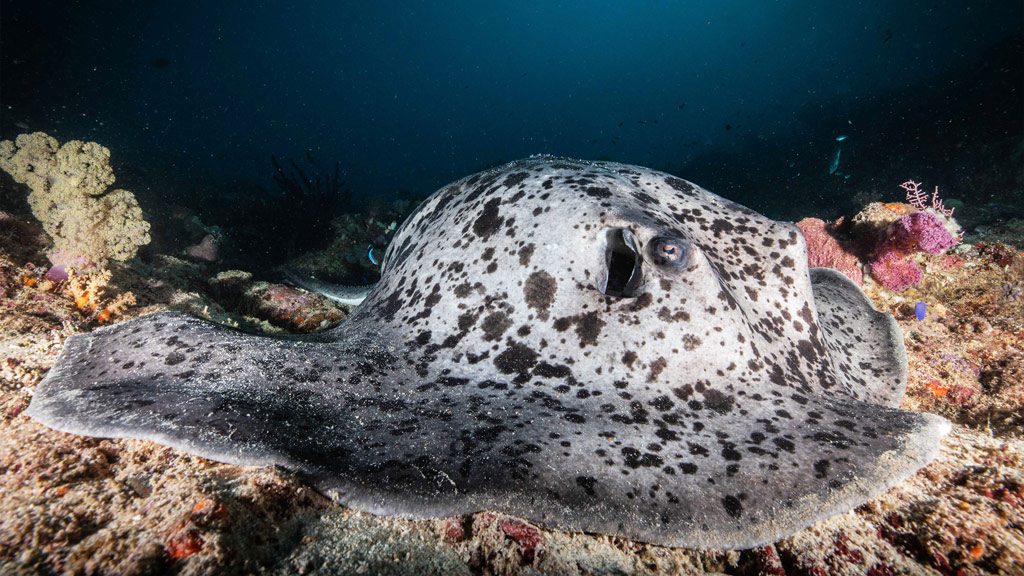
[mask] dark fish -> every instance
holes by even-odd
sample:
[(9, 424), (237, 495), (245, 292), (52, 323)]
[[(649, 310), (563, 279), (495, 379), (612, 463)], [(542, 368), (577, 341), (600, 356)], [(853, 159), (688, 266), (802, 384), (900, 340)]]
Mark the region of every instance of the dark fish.
[(893, 36), (893, 32), (889, 29), (885, 29), (884, 32), (884, 37), (882, 43), (884, 44), (888, 42)]
[(732, 125), (730, 124), (726, 124), (724, 127), (726, 131), (731, 131), (732, 129)]
[(170, 67), (172, 63), (170, 59), (163, 57), (157, 57), (150, 61), (150, 66), (154, 68), (160, 69), (164, 69)]

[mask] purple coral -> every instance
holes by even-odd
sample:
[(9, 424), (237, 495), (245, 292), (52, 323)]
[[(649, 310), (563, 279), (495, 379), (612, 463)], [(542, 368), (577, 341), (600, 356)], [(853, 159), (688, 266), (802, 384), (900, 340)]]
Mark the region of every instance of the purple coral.
[(883, 248), (908, 252), (919, 250), (935, 255), (943, 253), (957, 243), (957, 239), (948, 231), (940, 218), (933, 213), (929, 212), (919, 211), (904, 216), (892, 223), (887, 231), (887, 237), (883, 242)]
[(941, 254), (956, 244), (959, 239), (950, 233), (939, 216), (929, 211), (918, 211), (901, 217), (886, 228), (875, 249), (875, 256), (870, 266), (871, 274), (877, 281), (890, 290), (899, 292), (919, 283), (923, 278), (923, 272), (910, 256), (919, 251), (934, 255)]
[(923, 278), (923, 273), (919, 266), (910, 258), (898, 252), (891, 251), (881, 255), (871, 263), (870, 268), (872, 277), (889, 290), (896, 292), (900, 292), (919, 283)]

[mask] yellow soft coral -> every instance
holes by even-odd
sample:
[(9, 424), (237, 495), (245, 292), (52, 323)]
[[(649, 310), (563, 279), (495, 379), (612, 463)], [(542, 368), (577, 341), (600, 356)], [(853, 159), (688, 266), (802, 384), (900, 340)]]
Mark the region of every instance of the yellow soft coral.
[(53, 240), (54, 248), (51, 257), (55, 264), (101, 265), (108, 259), (123, 261), (134, 257), (139, 247), (150, 242), (149, 227), (133, 194), (121, 189), (109, 190), (115, 179), (110, 164), (110, 150), (94, 142), (68, 141), (62, 147), (57, 140), (41, 132), (19, 135), (15, 141), (0, 141), (0, 168), (30, 188), (29, 203), (33, 213)]

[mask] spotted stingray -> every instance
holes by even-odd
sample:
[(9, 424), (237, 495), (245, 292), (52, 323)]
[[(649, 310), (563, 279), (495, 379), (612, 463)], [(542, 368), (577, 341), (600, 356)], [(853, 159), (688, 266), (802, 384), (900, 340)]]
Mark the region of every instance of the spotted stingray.
[(623, 164), (534, 157), (466, 177), (434, 193), (405, 222), (384, 255), (382, 279), (344, 323), (319, 335), (287, 338), (250, 335), (178, 313), (158, 313), (71, 338), (32, 399), (28, 414), (57, 430), (93, 436), (143, 438), (220, 461), (248, 465), (279, 465), (295, 470), (341, 503), (376, 514), (433, 518), (489, 508), (556, 528), (613, 534), (666, 545), (721, 549), (750, 547), (780, 539), (820, 519), (849, 510), (914, 472), (933, 458), (949, 425), (941, 417), (897, 409), (908, 376), (901, 332), (892, 317), (875, 311), (858, 287), (833, 270), (808, 269), (804, 239), (792, 224), (776, 222), (665, 173)]

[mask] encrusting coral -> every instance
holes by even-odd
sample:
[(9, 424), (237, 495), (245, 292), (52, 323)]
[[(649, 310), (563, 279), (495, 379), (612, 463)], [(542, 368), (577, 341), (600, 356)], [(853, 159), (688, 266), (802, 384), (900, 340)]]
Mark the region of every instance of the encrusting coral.
[(41, 132), (19, 135), (14, 142), (7, 140), (0, 142), (0, 168), (12, 176), (14, 180), (31, 188), (28, 200), (33, 213), (55, 243), (48, 256), (54, 264), (76, 267), (102, 266), (109, 259), (124, 261), (133, 257), (140, 247), (150, 242), (150, 225), (145, 219), (133, 193), (120, 189), (109, 190), (115, 179), (110, 164), (110, 150), (96, 143), (73, 140), (61, 146), (57, 140)]

